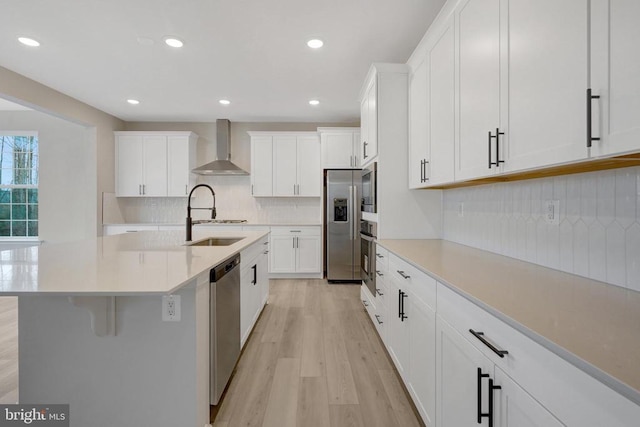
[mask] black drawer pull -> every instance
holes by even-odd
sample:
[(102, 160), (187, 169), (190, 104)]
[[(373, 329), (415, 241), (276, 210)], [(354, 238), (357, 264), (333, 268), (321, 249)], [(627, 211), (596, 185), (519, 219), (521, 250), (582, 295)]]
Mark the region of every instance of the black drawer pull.
[(408, 275), (406, 275), (404, 271), (398, 270), (397, 269), (398, 274), (402, 276), (404, 279), (408, 279), (411, 277)]
[(380, 320), (380, 316), (376, 314), (375, 317), (377, 321), (379, 324), (383, 324), (384, 323)]
[(491, 343), (484, 338), (484, 333), (482, 332), (477, 332), (472, 329), (469, 329), (469, 332), (475, 337), (479, 340), (500, 357), (503, 358), (505, 357), (503, 356), (510, 353), (506, 350), (502, 350), (496, 347)]
[(376, 293), (380, 296), (384, 296), (384, 295), (380, 290), (379, 288), (376, 288)]
[(384, 275), (381, 271), (377, 270), (376, 269), (376, 274), (381, 277), (385, 276)]
[(369, 304), (366, 302), (368, 301), (362, 300), (364, 306), (367, 307), (368, 307)]

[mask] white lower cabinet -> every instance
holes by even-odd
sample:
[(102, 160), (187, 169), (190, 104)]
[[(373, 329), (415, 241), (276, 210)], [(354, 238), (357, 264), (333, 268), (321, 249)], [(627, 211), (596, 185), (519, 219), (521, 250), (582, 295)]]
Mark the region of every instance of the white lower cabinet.
[(321, 273), (321, 255), (322, 240), (321, 231), (319, 226), (307, 226), (303, 227), (271, 227), (270, 273)]
[(427, 426), (450, 427), (492, 426), (503, 427), (615, 426), (620, 427), (635, 426), (640, 418), (640, 407), (482, 308), (394, 254), (378, 247), (379, 261), (375, 298), (363, 284), (360, 294), (367, 311), (386, 347), (420, 415)]
[(265, 237), (248, 248), (241, 252), (241, 273), (240, 294), (241, 308), (240, 315), (241, 345), (244, 345), (264, 306), (269, 285), (268, 280), (268, 237)]

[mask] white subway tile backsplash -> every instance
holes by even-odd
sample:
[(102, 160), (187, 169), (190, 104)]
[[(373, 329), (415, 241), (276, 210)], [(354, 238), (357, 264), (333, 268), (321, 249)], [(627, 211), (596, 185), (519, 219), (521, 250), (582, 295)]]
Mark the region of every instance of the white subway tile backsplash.
[[(640, 290), (640, 167), (627, 168), (556, 177), (444, 190), (444, 238), (453, 241), (617, 285)], [(546, 200), (559, 200), (559, 225), (549, 225), (544, 218)], [(458, 205), (464, 202), (464, 217), (458, 216)]]
[[(289, 222), (314, 223), (320, 223), (322, 219), (320, 198), (255, 198), (251, 196), (249, 177), (203, 177), (200, 182), (211, 185), (216, 194), (216, 202), (217, 218), (228, 219), (244, 219), (256, 223), (285, 223)], [(187, 204), (187, 197), (181, 198), (119, 198), (118, 202), (124, 219), (127, 223), (181, 223), (185, 221)], [(211, 195), (204, 191), (196, 194), (192, 201), (192, 207), (210, 207), (212, 202)], [(195, 210), (191, 212), (194, 219), (205, 219), (210, 217), (210, 211)]]

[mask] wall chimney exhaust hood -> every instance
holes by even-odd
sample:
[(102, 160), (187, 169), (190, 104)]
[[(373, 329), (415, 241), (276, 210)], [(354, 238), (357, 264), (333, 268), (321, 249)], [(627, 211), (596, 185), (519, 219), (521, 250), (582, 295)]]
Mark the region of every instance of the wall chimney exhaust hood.
[(217, 160), (207, 163), (192, 170), (191, 172), (200, 175), (249, 175), (249, 173), (245, 171), (230, 161), (231, 156), (230, 149), (230, 121), (226, 119), (216, 119)]

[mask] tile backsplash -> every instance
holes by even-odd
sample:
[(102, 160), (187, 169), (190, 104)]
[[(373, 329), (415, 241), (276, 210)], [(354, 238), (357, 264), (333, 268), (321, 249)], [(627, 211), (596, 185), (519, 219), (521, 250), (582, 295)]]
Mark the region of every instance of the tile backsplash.
[[(640, 291), (640, 166), (620, 169), (538, 179), (461, 188), (444, 191), (443, 209), (444, 221), (443, 237), (447, 240), (471, 246), (571, 273)], [(545, 218), (546, 201), (559, 200), (559, 225), (550, 225)]]
[[(203, 177), (197, 182), (211, 185), (216, 195), (216, 202), (217, 218), (224, 219), (244, 219), (254, 223), (321, 223), (321, 207), (320, 198), (254, 198), (250, 192), (250, 176), (216, 176), (214, 177)], [(187, 202), (186, 197), (178, 198), (162, 198), (118, 198), (119, 210), (126, 223), (181, 223), (185, 222)], [(211, 194), (207, 191), (198, 189), (196, 195), (192, 200), (192, 207), (211, 207)], [(195, 219), (204, 219), (210, 217), (210, 211), (194, 210), (191, 215)]]

